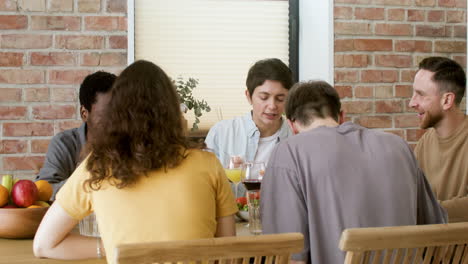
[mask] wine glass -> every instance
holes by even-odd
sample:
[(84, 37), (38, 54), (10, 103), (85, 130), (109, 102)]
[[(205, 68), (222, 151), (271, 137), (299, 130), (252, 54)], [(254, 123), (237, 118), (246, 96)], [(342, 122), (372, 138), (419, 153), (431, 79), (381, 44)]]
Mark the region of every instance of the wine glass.
[(241, 181), (241, 174), (243, 162), (243, 160), (242, 156), (238, 155), (234, 155), (229, 157), (225, 163), (225, 173), (229, 180), (234, 184), (235, 190), (235, 195), (237, 199), (238, 188), (238, 185)]
[(262, 162), (248, 162), (244, 164), (241, 176), (242, 182), (247, 190), (246, 193), (247, 201), (249, 212), (249, 229), (252, 234), (257, 235), (262, 234), (262, 229), (260, 215), (260, 192), (261, 184), (265, 171), (265, 164)]

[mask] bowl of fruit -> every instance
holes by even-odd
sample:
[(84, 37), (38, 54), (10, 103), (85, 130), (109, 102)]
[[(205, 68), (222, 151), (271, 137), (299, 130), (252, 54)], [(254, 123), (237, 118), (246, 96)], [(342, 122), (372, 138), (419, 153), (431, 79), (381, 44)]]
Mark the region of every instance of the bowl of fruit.
[(236, 200), (237, 205), (239, 210), (236, 216), (242, 220), (247, 221), (249, 220), (249, 215), (247, 201), (246, 197), (238, 197)]
[(33, 238), (43, 217), (50, 206), (48, 202), (53, 192), (53, 188), (48, 182), (43, 180), (35, 182), (28, 180), (14, 180), (11, 175), (3, 175), (0, 187), (0, 238)]

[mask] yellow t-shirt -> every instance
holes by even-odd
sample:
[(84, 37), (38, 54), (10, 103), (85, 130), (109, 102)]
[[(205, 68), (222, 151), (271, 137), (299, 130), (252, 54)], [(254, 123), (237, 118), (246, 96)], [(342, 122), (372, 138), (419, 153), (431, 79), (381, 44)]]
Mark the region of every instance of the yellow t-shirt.
[(216, 218), (231, 215), (237, 212), (237, 207), (228, 180), (220, 163), (214, 154), (199, 150), (189, 150), (187, 158), (176, 168), (166, 170), (162, 169), (150, 172), (147, 178), (142, 176), (136, 185), (121, 189), (106, 184), (98, 191), (85, 192), (82, 186), (84, 180), (89, 177), (89, 173), (86, 169), (86, 160), (79, 166), (58, 193), (56, 201), (71, 217), (80, 220), (94, 210), (109, 263), (114, 263), (114, 249), (118, 244), (156, 241), (179, 240), (214, 237), (217, 225)]

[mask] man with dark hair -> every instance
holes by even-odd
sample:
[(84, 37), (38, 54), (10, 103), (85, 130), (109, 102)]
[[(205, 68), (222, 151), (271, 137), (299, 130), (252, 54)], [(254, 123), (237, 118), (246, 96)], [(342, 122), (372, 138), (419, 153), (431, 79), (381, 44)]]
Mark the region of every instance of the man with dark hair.
[(246, 161), (267, 162), (272, 149), (280, 141), (291, 135), (286, 122), (282, 117), (285, 99), (289, 90), (293, 84), (293, 80), (291, 71), (280, 59), (273, 58), (258, 61), (250, 68), (247, 76), (245, 96), (253, 108), (246, 115), (229, 120), (220, 121), (211, 128), (205, 140), (207, 147), (213, 151), (224, 166), (231, 156), (240, 156)]
[(446, 219), (445, 211), (437, 202), (409, 146), (399, 137), (392, 134), (365, 128), (350, 122), (340, 124), (343, 116), (339, 97), (335, 89), (323, 80), (296, 84), (289, 93), (286, 104), (286, 114), (289, 124), (296, 135), (282, 142), (273, 150), (261, 187), (261, 215), (264, 233), (301, 232), (305, 239), (304, 251), (292, 256), (292, 260), (307, 263), (344, 263), (344, 253), (338, 250), (338, 244), (342, 231), (347, 228), (444, 223)]
[(420, 62), (418, 71), (415, 76), (413, 87), (413, 94), (409, 106), (415, 109), (418, 113), (421, 128), (428, 130), (419, 141), (415, 149), (415, 154), (421, 168), (425, 172), (435, 194), (447, 211), (450, 222), (457, 222), (468, 221), (468, 164), (466, 154), (468, 150), (468, 119), (459, 107), (466, 90), (466, 77), (463, 68), (453, 60), (442, 57), (429, 57)]
[(53, 137), (49, 145), (45, 162), (35, 180), (46, 180), (52, 184), (54, 190), (52, 199), (55, 199), (55, 195), (81, 161), (82, 156), (80, 154), (87, 140), (94, 136), (93, 129), (99, 122), (100, 115), (109, 101), (110, 97), (110, 91), (116, 76), (110, 73), (99, 71), (89, 75), (85, 78), (80, 87), (79, 97), (81, 106), (80, 113), (83, 123), (79, 128), (75, 128), (61, 132)]

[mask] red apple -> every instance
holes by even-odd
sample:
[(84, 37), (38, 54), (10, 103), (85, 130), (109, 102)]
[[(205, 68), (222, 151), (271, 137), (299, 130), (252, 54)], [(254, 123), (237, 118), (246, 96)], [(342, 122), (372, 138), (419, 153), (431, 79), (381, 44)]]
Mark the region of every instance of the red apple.
[(34, 182), (33, 182), (29, 180), (19, 180), (19, 181), (15, 183), (12, 189), (11, 196), (13, 202), (19, 207), (28, 207), (34, 203), (37, 200), (38, 196), (38, 191), (37, 187)]

